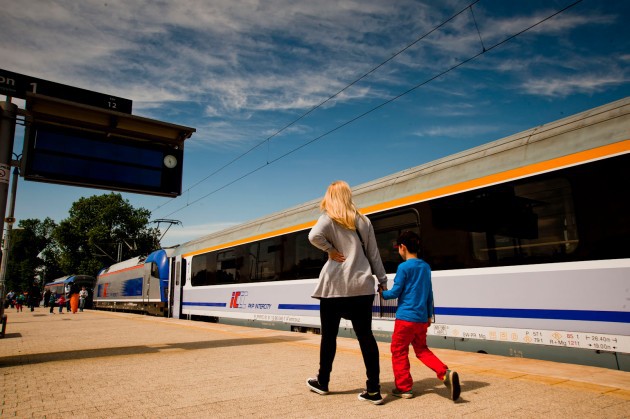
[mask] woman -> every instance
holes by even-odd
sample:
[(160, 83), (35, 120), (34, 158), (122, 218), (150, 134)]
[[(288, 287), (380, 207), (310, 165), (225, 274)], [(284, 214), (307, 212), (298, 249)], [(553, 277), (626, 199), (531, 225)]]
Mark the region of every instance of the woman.
[(318, 284), (312, 297), (320, 300), (321, 337), (320, 356), (320, 366), (318, 376), (307, 380), (307, 386), (314, 392), (324, 395), (329, 393), (328, 388), (332, 366), (336, 351), (336, 340), (341, 318), (350, 320), (360, 345), (367, 374), (367, 390), (359, 395), (359, 399), (379, 405), (384, 401), (380, 393), (380, 383), (379, 350), (371, 329), (372, 317), (372, 307), (376, 292), (376, 288), (373, 274), (378, 278), (379, 288), (386, 289), (387, 278), (377, 246), (373, 228), (369, 220), (359, 213), (352, 200), (352, 193), (348, 184), (343, 181), (336, 181), (329, 186), (320, 206), (323, 213), (309, 234), (309, 240), (316, 247), (328, 253), (329, 257), (320, 274)]
[(71, 284), (70, 297), (70, 305), (73, 315), (74, 313), (75, 315), (78, 310), (80, 297), (79, 296), (79, 292), (78, 287), (74, 282)]

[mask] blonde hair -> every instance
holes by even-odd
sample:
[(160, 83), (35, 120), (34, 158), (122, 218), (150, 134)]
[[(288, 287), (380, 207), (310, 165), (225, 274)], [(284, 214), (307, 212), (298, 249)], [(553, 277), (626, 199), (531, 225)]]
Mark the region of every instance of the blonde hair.
[(348, 184), (344, 181), (335, 181), (329, 185), (325, 195), (320, 204), (320, 209), (326, 212), (331, 219), (346, 228), (352, 230), (356, 230), (355, 222), (358, 211), (352, 199), (352, 192)]

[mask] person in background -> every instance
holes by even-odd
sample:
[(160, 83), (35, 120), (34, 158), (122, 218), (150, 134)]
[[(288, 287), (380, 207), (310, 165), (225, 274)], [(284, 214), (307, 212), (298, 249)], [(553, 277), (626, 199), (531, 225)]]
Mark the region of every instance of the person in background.
[[(54, 309), (56, 301), (56, 297), (55, 293), (51, 292), (50, 291), (49, 296), (48, 304), (50, 307), (50, 313), (53, 314), (54, 314)], [(60, 309), (61, 311), (61, 306)]]
[[(6, 300), (12, 309), (13, 307), (14, 309), (15, 301), (14, 303), (16, 293), (12, 290), (6, 295)], [(5, 307), (6, 308), (7, 308), (6, 304)]]
[(35, 281), (30, 288), (29, 291), (28, 300), (28, 304), (31, 312), (33, 312), (35, 308), (35, 307), (39, 307), (39, 303), (41, 298), (41, 293), (39, 287), (39, 286)]
[(49, 306), (49, 303), (51, 292), (49, 289), (46, 289), (43, 296), (43, 303), (45, 308)]
[(74, 314), (78, 311), (80, 298), (79, 297), (79, 291), (78, 286), (76, 283), (72, 282), (71, 284), (70, 297), (69, 296), (70, 302), (70, 307), (73, 314)]
[(384, 300), (399, 299), (391, 345), (393, 371), (395, 378), (395, 387), (392, 391), (392, 395), (408, 399), (413, 397), (413, 381), (410, 373), (409, 352), (409, 344), (413, 346), (417, 358), (436, 373), (437, 377), (450, 389), (451, 400), (456, 401), (460, 395), (460, 384), (457, 372), (450, 370), (441, 360), (437, 358), (427, 346), (426, 341), (427, 330), (431, 323), (434, 316), (434, 306), (430, 266), (423, 260), (418, 258), (418, 252), (420, 244), (419, 236), (411, 231), (404, 231), (397, 240), (398, 252), (404, 261), (398, 267), (394, 280), (394, 284), (391, 290), (379, 290)]
[(66, 304), (66, 300), (63, 294), (61, 295), (60, 295), (56, 302), (59, 308), (59, 313), (61, 314), (63, 313), (63, 309)]
[(15, 305), (17, 312), (22, 312), (23, 308), (23, 305), (26, 303), (27, 299), (25, 293), (18, 293), (15, 299)]
[(88, 296), (88, 292), (86, 289), (86, 287), (82, 287), (81, 291), (79, 293), (79, 299), (80, 297), (79, 305), (79, 309), (82, 313), (83, 311), (85, 306), (86, 300)]
[(367, 375), (366, 390), (357, 396), (361, 400), (380, 405), (384, 400), (380, 393), (380, 379), (379, 350), (372, 332), (372, 307), (376, 293), (375, 274), (381, 287), (386, 287), (387, 281), (386, 273), (381, 260), (372, 225), (368, 218), (359, 213), (352, 199), (352, 191), (345, 181), (336, 181), (329, 186), (319, 208), (323, 213), (309, 234), (309, 240), (316, 247), (328, 253), (328, 259), (320, 273), (319, 282), (312, 296), (320, 301), (321, 338), (319, 371), (317, 377), (307, 379), (307, 387), (318, 394), (325, 395), (329, 393), (329, 382), (336, 351), (336, 341), (341, 318), (350, 320), (360, 345)]
[(69, 282), (64, 285), (65, 296), (64, 300), (66, 305), (66, 311), (69, 312), (70, 312), (71, 308), (70, 305), (71, 285)]

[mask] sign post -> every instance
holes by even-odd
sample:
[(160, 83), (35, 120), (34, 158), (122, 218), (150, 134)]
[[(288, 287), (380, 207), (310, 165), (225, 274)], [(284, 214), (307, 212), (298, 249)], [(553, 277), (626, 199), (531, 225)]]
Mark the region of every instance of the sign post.
[[(7, 101), (1, 103), (0, 138), (0, 225), (9, 224), (4, 252), (0, 257), (0, 313), (2, 324), (0, 338), (5, 336), (6, 317), (4, 313), (5, 277), (8, 259), (8, 243), (12, 225), (15, 221), (12, 202), (10, 216), (5, 219), (13, 146), (18, 108), (11, 101), (12, 97), (26, 99), (26, 110), (19, 113), (27, 117), (21, 175), (27, 180), (173, 197), (181, 194), (184, 143), (196, 130), (192, 128), (131, 115), (132, 104), (131, 100), (69, 86), (0, 69), (0, 95), (6, 95)], [(14, 193), (17, 186), (17, 172), (14, 176)]]
[[(0, 125), (0, 225), (4, 226), (4, 222), (6, 211), (10, 172), (11, 161), (14, 139), (17, 110), (17, 106), (11, 102), (8, 97), (6, 101), (0, 103), (1, 114)], [(5, 286), (5, 278), (3, 274), (0, 278), (0, 319), (2, 323), (0, 333), (0, 337), (4, 337), (7, 319), (4, 310), (4, 302), (6, 293)], [(2, 268), (5, 269), (4, 262)], [(4, 254), (1, 258), (4, 259)]]

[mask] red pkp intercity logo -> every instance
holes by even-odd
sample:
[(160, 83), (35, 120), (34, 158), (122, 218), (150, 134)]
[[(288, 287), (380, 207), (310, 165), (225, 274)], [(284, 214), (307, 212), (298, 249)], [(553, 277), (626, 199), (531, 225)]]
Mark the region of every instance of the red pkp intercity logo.
[(247, 291), (234, 291), (231, 296), (229, 308), (246, 308), (245, 298), (248, 294)]

